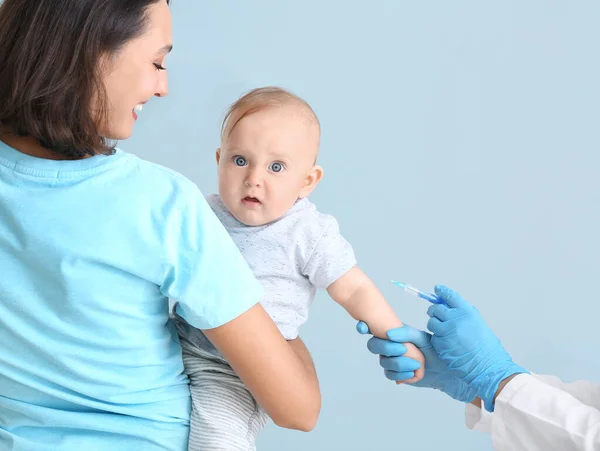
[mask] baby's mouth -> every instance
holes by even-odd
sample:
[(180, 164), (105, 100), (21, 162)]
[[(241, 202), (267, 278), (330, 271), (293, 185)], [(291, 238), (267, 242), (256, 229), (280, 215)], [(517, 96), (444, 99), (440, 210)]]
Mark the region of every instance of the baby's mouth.
[(243, 202), (253, 204), (259, 204), (261, 203), (257, 198), (249, 196), (247, 196), (242, 199)]

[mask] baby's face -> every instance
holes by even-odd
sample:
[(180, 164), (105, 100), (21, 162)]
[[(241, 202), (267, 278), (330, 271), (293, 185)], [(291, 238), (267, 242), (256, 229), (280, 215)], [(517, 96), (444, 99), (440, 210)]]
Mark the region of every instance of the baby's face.
[(307, 115), (296, 107), (269, 108), (249, 115), (240, 120), (226, 138), (217, 154), (219, 173), (219, 193), (224, 204), (235, 218), (246, 225), (253, 226), (263, 225), (281, 218), (294, 204), (300, 198), (306, 197), (314, 187), (312, 176), (314, 172), (314, 162), (318, 151), (319, 141), (319, 133), (318, 126), (307, 119)]

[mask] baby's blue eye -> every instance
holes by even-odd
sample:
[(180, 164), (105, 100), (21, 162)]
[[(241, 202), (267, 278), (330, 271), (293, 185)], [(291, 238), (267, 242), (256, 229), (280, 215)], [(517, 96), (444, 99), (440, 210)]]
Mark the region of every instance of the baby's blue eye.
[(284, 170), (284, 166), (282, 163), (278, 162), (274, 162), (269, 166), (269, 170), (276, 173), (280, 172)]
[(245, 158), (241, 156), (236, 156), (233, 161), (235, 165), (242, 167), (247, 165), (247, 162)]

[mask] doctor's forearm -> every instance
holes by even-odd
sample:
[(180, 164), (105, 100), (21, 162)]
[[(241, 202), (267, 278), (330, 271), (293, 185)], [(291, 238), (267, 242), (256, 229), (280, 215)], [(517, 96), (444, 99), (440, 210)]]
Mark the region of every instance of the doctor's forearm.
[(498, 396), (506, 386), (512, 379), (518, 375), (516, 374), (514, 374), (501, 381), (494, 397), (494, 402), (495, 402)]
[[(513, 374), (515, 375), (510, 376), (502, 381), (499, 385), (498, 389), (494, 397), (494, 403), (498, 396), (505, 387), (517, 374)], [(470, 403), (479, 408), (482, 408), (482, 400), (478, 397), (477, 397)]]
[(469, 403), (481, 409), (483, 406), (482, 407), (482, 402), (480, 398), (478, 397)]

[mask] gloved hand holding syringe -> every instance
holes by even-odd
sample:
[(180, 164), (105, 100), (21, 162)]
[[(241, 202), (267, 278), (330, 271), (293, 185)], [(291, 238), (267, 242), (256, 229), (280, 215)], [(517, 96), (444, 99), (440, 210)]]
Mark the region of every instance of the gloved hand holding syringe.
[(392, 284), (393, 283), (402, 289), (407, 293), (415, 297), (418, 297), (426, 300), (434, 304), (444, 304), (444, 301), (442, 300), (434, 294), (424, 292), (406, 284), (392, 280)]

